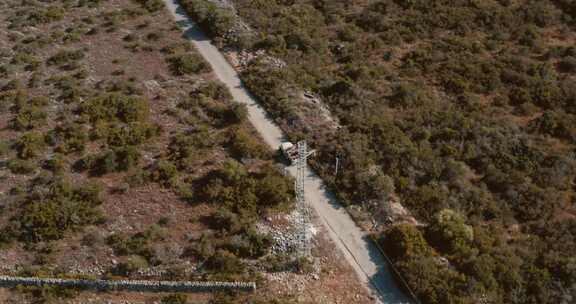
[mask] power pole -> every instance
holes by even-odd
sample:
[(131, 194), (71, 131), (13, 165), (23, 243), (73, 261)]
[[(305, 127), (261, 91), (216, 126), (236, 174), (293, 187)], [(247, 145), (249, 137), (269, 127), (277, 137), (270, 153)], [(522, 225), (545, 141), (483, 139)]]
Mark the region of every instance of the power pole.
[(299, 251), (299, 255), (303, 257), (309, 257), (311, 254), (311, 237), (309, 233), (309, 225), (311, 220), (310, 213), (310, 209), (305, 198), (305, 185), (307, 162), (308, 152), (306, 141), (300, 141), (297, 145), (298, 150), (297, 173), (295, 184), (297, 207), (301, 217), (300, 227), (298, 227), (300, 246)]

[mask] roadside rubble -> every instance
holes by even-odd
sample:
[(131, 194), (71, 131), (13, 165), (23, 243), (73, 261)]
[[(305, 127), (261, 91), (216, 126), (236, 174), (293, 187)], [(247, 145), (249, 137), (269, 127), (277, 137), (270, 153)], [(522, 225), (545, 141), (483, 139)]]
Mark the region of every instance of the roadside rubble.
[[(269, 218), (265, 221), (257, 224), (257, 228), (259, 232), (269, 234), (273, 240), (273, 244), (271, 250), (271, 254), (283, 254), (294, 253), (301, 245), (302, 240), (299, 237), (299, 233), (298, 229), (301, 227), (303, 219), (298, 210), (295, 210), (289, 214), (278, 216), (274, 218)], [(308, 230), (307, 235), (312, 238), (311, 242), (314, 243), (314, 238), (316, 231), (312, 224), (308, 224), (307, 229)]]

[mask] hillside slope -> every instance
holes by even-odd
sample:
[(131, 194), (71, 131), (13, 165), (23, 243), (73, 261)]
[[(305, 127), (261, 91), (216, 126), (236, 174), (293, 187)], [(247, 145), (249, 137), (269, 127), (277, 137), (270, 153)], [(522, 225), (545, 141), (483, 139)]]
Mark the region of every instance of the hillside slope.
[[(282, 303), (330, 301), (365, 303), (369, 297), (356, 281), (352, 271), (321, 230), (315, 240), (318, 259), (312, 264), (294, 258), (289, 248), (281, 250), (270, 232), (279, 233), (291, 229), (290, 215), (293, 208), (293, 180), (283, 174), (274, 161), (274, 155), (247, 120), (247, 108), (233, 101), (227, 89), (217, 80), (210, 67), (186, 40), (160, 0), (77, 0), (31, 1), (7, 0), (0, 2), (0, 274), (7, 275), (73, 278), (256, 281), (259, 288), (255, 294), (189, 294), (189, 302), (218, 304), (248, 301), (255, 303)], [(149, 303), (154, 302), (183, 303), (181, 296), (147, 293), (79, 291), (45, 287), (0, 289), (0, 303)], [(341, 284), (355, 287), (350, 291), (337, 287)]]
[[(254, 58), (239, 64), (245, 83), (293, 138), (306, 138), (320, 149), (315, 166), (359, 220), (386, 223), (390, 201), (400, 201), (422, 225), (403, 224), (401, 218), (392, 226), (380, 226), (383, 244), (424, 303), (571, 303), (576, 299), (576, 212), (573, 183), (576, 173), (574, 151), (576, 86), (575, 7), (573, 1), (463, 1), (386, 0), (374, 1), (327, 1), (317, 0), (263, 1), (231, 0), (229, 5), (219, 6), (204, 0), (183, 0), (184, 4), (204, 28), (243, 58)], [(298, 97), (298, 89), (312, 92), (326, 104), (342, 128), (325, 128), (317, 111), (309, 111)], [(339, 160), (338, 176), (334, 176), (337, 156)]]

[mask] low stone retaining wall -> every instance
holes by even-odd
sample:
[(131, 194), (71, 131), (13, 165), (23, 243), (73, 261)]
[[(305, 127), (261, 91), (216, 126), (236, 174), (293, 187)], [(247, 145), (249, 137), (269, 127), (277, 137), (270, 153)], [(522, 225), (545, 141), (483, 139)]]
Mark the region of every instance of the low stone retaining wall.
[(155, 292), (182, 292), (186, 293), (197, 292), (207, 292), (233, 290), (242, 291), (254, 291), (256, 288), (256, 282), (224, 282), (178, 281), (155, 281), (133, 280), (89, 280), (67, 279), (44, 278), (28, 277), (18, 277), (0, 276), (0, 287), (14, 287), (19, 285), (26, 286), (56, 286), (98, 290), (121, 290), (132, 291)]

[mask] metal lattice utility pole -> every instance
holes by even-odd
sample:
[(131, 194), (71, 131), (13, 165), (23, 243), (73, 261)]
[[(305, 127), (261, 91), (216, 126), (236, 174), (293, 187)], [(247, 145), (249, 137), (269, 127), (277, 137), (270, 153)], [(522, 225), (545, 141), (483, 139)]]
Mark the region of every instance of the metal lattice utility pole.
[(299, 255), (306, 257), (311, 255), (311, 237), (309, 234), (310, 214), (310, 210), (305, 198), (305, 184), (307, 161), (308, 154), (306, 141), (300, 141), (297, 145), (298, 150), (297, 173), (295, 184), (297, 207), (301, 217), (300, 227), (298, 227), (299, 233), (300, 248), (299, 249)]

